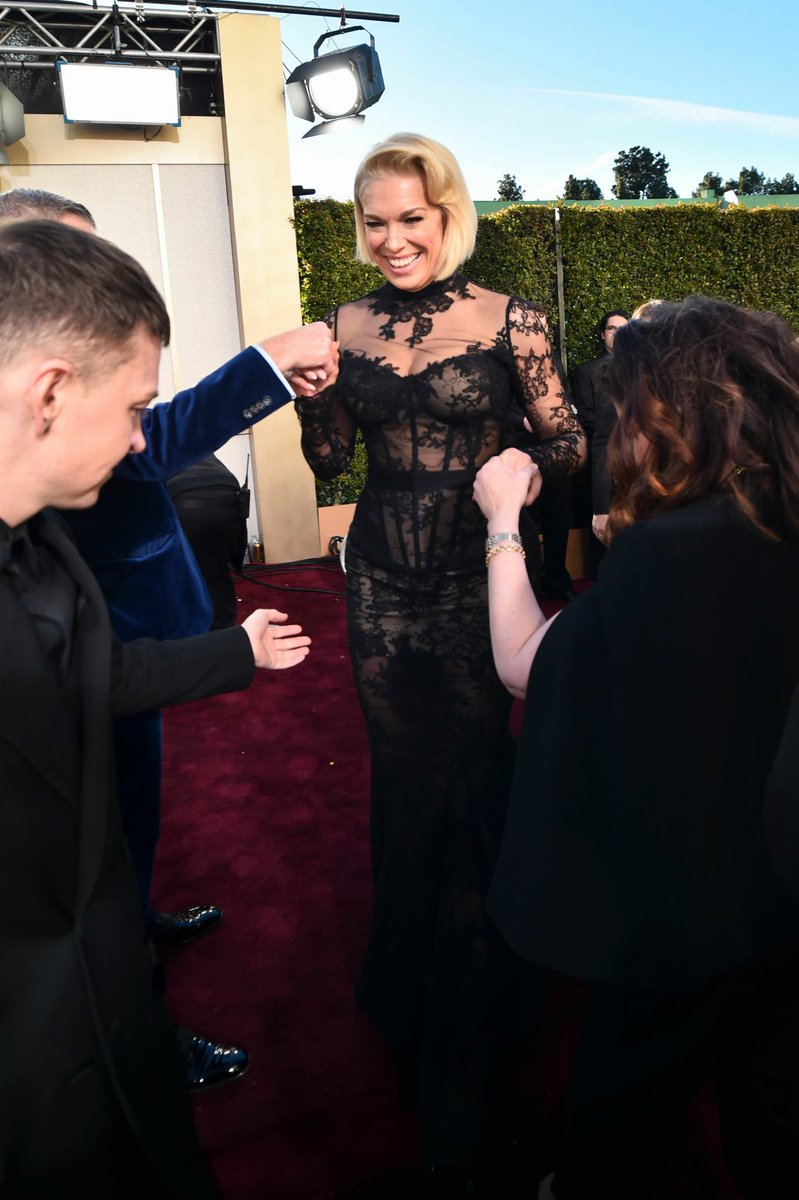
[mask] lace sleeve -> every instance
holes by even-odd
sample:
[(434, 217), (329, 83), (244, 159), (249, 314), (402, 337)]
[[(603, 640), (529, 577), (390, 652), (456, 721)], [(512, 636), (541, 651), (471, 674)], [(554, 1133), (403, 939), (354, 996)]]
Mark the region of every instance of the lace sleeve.
[[(295, 407), (301, 426), (301, 444), (304, 457), (317, 478), (331, 481), (346, 470), (351, 460), (355, 444), (356, 424), (344, 404), (340, 378), (334, 385), (312, 398), (296, 398)], [(338, 313), (337, 309), (323, 318), (336, 336)]]
[(508, 304), (506, 330), (512, 353), (517, 386), (522, 406), (538, 443), (527, 449), (531, 457), (539, 466), (545, 478), (560, 478), (574, 473), (584, 463), (586, 456), (586, 441), (585, 434), (566, 396), (554, 359), (544, 314), (534, 306), (514, 296)]

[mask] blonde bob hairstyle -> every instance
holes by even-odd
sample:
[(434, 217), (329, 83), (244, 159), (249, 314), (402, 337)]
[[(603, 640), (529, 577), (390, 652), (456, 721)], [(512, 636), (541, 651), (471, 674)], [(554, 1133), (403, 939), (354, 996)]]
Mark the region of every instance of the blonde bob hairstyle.
[(357, 255), (362, 262), (376, 264), (369, 251), (364, 224), (362, 199), (365, 189), (372, 181), (392, 176), (417, 175), (421, 180), (427, 202), (441, 210), (444, 218), (443, 242), (439, 260), (436, 266), (435, 279), (444, 279), (453, 273), (473, 252), (477, 230), (477, 214), (460, 168), (453, 154), (446, 147), (431, 139), (414, 133), (397, 133), (373, 147), (358, 167), (354, 184), (354, 201), (357, 237)]

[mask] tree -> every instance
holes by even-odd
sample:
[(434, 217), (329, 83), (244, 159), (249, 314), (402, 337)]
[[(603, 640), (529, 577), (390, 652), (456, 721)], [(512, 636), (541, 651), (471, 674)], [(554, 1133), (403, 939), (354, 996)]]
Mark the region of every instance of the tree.
[(516, 202), (522, 201), (525, 191), (518, 183), (514, 175), (506, 174), (498, 182), (498, 194), (497, 198), (500, 200)]
[(753, 166), (747, 168), (742, 166), (738, 178), (729, 179), (723, 186), (724, 190), (733, 190), (739, 195), (753, 195), (765, 193), (765, 175)]
[(647, 147), (635, 146), (626, 151), (620, 151), (614, 162), (614, 170), (615, 182), (611, 190), (618, 199), (637, 199), (648, 198), (652, 199), (677, 198), (677, 194), (669, 185), (667, 179), (669, 165), (662, 153), (652, 151)]
[(603, 200), (603, 193), (595, 180), (588, 178), (580, 179), (570, 174), (565, 183), (562, 198), (568, 200)]
[(714, 172), (707, 171), (691, 195), (698, 198), (703, 190), (712, 190), (719, 196), (723, 188), (721, 175)]
[(767, 179), (764, 189), (766, 195), (792, 195), (799, 194), (799, 181), (796, 180), (793, 173), (788, 172), (780, 179)]

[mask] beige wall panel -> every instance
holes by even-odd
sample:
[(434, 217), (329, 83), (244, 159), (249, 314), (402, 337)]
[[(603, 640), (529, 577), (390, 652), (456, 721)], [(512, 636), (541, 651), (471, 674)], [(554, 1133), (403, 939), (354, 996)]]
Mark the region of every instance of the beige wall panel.
[[(164, 127), (154, 137), (150, 130), (146, 140), (142, 130), (89, 124), (66, 124), (61, 116), (25, 114), (26, 137), (8, 148), (10, 167), (23, 173), (29, 166), (60, 163), (109, 165), (121, 163), (144, 164), (170, 162), (221, 163), (225, 161), (221, 118), (212, 117), (185, 117), (180, 127)], [(10, 186), (4, 180), (7, 168), (0, 168), (0, 191)]]
[(241, 350), (227, 195), (226, 173), (223, 167), (215, 165), (167, 165), (158, 167), (163, 218), (163, 229), (168, 263), (170, 296), (174, 320), (173, 337), (177, 388), (190, 386)]
[[(226, 172), (221, 165), (160, 165), (158, 173), (163, 211), (163, 228), (169, 263), (170, 291), (174, 316), (173, 339), (177, 389), (190, 386), (236, 354), (241, 348), (228, 204)], [(233, 438), (219, 450), (219, 457), (243, 484), (251, 451), (249, 433), (244, 433)], [(247, 535), (254, 538), (260, 531), (256, 506), (252, 505)]]
[[(225, 98), (225, 131), (229, 178), (229, 191), (243, 339), (250, 343), (300, 323), (299, 290), (285, 109), (279, 20), (270, 17), (235, 14), (219, 18), (219, 25)], [(261, 422), (252, 434), (255, 483), (261, 529), (268, 561), (285, 561), (315, 556), (318, 552), (318, 526), (313, 478), (300, 452), (298, 423), (290, 407)]]

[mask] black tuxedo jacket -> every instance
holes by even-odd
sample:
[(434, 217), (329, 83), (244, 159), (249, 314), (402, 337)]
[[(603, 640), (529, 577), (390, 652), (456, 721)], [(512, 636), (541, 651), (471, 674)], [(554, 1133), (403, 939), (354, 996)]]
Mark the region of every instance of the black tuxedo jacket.
[[(524, 957), (567, 973), (612, 984), (681, 990), (699, 985), (770, 947), (799, 942), (799, 915), (773, 868), (763, 814), (766, 783), (799, 677), (799, 623), (795, 617), (799, 585), (799, 544), (771, 542), (748, 524), (730, 499), (711, 499), (636, 525), (619, 536), (601, 566), (598, 583), (557, 618), (541, 645), (531, 671), (513, 791), (503, 845), (489, 899), (489, 910), (510, 944)], [(795, 821), (784, 830), (782, 871), (799, 878), (799, 826)]]
[[(173, 1034), (152, 991), (150, 956), (143, 937), (140, 902), (122, 838), (115, 794), (111, 739), (111, 717), (247, 686), (255, 669), (246, 635), (238, 628), (180, 642), (137, 641), (124, 646), (113, 640), (104, 602), (93, 577), (60, 525), (43, 517), (40, 528), (67, 565), (83, 597), (72, 641), (79, 679), (78, 696), (70, 708), (37, 639), (34, 626), (4, 574), (0, 576), (0, 1063), (0, 1196), (22, 1160), (45, 1166), (84, 1143), (90, 1156), (93, 1131), (101, 1123), (98, 1103), (117, 1104), (133, 1133), (166, 1182), (169, 1194), (196, 1199), (209, 1193), (197, 1163), (183, 1070)], [(119, 1161), (120, 1180), (125, 1178), (125, 1158)]]
[(607, 470), (607, 448), (609, 439), (617, 420), (616, 409), (607, 392), (604, 377), (609, 358), (606, 352), (579, 365), (571, 375), (572, 395), (579, 418), (588, 432), (591, 463), (592, 501), (594, 514), (608, 514), (614, 486)]

